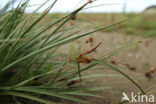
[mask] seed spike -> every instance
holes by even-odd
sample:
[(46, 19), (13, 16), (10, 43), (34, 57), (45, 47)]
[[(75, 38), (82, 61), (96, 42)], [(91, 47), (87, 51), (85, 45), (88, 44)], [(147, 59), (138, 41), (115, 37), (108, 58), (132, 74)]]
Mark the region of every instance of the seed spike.
[(98, 48), (101, 44), (101, 41), (98, 45), (91, 49), (87, 51), (80, 54), (80, 56), (83, 56), (90, 53)]

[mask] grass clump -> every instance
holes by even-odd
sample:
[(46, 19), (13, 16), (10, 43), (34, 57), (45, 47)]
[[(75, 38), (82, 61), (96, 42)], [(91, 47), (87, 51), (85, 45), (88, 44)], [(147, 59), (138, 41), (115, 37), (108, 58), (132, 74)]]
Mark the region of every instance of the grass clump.
[[(74, 11), (60, 18), (55, 18), (52, 22), (47, 24), (43, 26), (38, 27), (38, 25), (53, 7), (57, 1), (56, 0), (42, 13), (36, 18), (33, 21), (32, 18), (40, 8), (42, 8), (50, 0), (48, 0), (37, 8), (35, 11), (30, 14), (25, 14), (25, 11), (28, 6), (30, 0), (23, 1), (22, 0), (15, 9), (7, 10), (8, 6), (3, 7), (7, 9), (2, 9), (0, 13), (0, 47), (0, 102), (4, 104), (5, 103), (10, 103), (14, 102), (18, 103), (23, 102), (31, 104), (38, 102), (48, 104), (54, 104), (61, 103), (63, 99), (81, 103), (90, 103), (72, 95), (82, 96), (101, 97), (101, 96), (85, 93), (85, 91), (89, 91), (93, 89), (91, 88), (81, 88), (76, 85), (80, 83), (82, 79), (87, 78), (88, 75), (82, 76), (81, 73), (99, 64), (105, 65), (109, 67), (118, 72), (127, 78), (135, 85), (144, 93), (143, 89), (133, 80), (128, 76), (122, 72), (117, 68), (105, 62), (105, 61), (119, 52), (123, 50), (139, 43), (139, 41), (132, 43), (128, 44), (124, 47), (120, 48), (102, 56), (97, 59), (91, 59), (90, 62), (82, 61), (86, 64), (82, 66), (81, 65), (82, 60), (87, 60), (80, 53), (79, 62), (76, 58), (74, 61), (69, 61), (66, 59), (59, 59), (60, 56), (57, 53), (57, 49), (66, 44), (70, 42), (80, 38), (91, 34), (95, 32), (103, 30), (121, 23), (127, 21), (128, 19), (111, 24), (86, 33), (76, 35), (81, 31), (76, 28), (72, 27), (68, 28), (64, 28), (64, 26), (67, 22), (87, 5), (91, 2), (89, 1)], [(88, 51), (89, 54), (92, 51)], [(92, 88), (94, 89), (98, 89), (100, 88)], [(13, 4), (11, 2), (9, 5)]]

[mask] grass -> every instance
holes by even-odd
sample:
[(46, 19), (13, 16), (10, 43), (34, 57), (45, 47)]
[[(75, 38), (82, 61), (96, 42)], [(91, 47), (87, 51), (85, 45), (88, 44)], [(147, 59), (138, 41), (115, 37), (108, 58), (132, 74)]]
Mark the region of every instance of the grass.
[[(21, 1), (18, 6), (14, 9), (7, 11), (8, 6), (4, 7), (3, 11), (0, 12), (0, 55), (1, 53), (0, 62), (0, 103), (19, 103), (23, 102), (31, 104), (38, 102), (48, 104), (57, 104), (61, 103), (65, 100), (88, 104), (91, 102), (83, 100), (78, 97), (74, 96), (75, 95), (79, 96), (102, 97), (97, 95), (86, 93), (86, 91), (90, 91), (94, 89), (102, 89), (98, 87), (80, 87), (79, 85), (84, 78), (88, 78), (97, 76), (99, 75), (91, 75), (93, 76), (86, 75), (82, 75), (82, 72), (89, 70), (96, 65), (103, 64), (109, 67), (118, 72), (124, 76), (134, 84), (144, 94), (144, 90), (138, 84), (124, 73), (114, 66), (110, 64), (105, 62), (106, 60), (120, 52), (132, 46), (138, 45), (140, 41), (133, 42), (102, 56), (97, 59), (93, 59), (88, 62), (84, 61), (80, 61), (75, 57), (71, 62), (67, 58), (63, 59), (56, 51), (62, 46), (78, 39), (89, 35), (98, 31), (102, 31), (109, 28), (125, 22), (129, 20), (129, 18), (117, 22), (113, 20), (111, 24), (102, 26), (91, 31), (84, 33), (78, 33), (83, 30), (80, 28), (71, 26), (71, 27), (66, 26), (67, 23), (71, 21), (71, 18), (81, 11), (84, 7), (90, 3), (89, 1), (77, 9), (70, 13), (61, 15), (58, 19), (58, 14), (51, 15), (53, 14), (48, 15), (48, 13), (53, 7), (58, 0), (55, 0), (44, 12), (40, 14), (35, 13), (46, 4), (49, 0), (46, 1), (33, 12), (30, 14), (25, 14), (25, 10), (28, 5), (30, 0)], [(84, 54), (88, 54), (92, 51), (88, 51), (88, 53), (78, 55), (80, 60), (89, 60)], [(50, 18), (47, 20), (43, 18)], [(10, 5), (13, 3), (11, 1)]]

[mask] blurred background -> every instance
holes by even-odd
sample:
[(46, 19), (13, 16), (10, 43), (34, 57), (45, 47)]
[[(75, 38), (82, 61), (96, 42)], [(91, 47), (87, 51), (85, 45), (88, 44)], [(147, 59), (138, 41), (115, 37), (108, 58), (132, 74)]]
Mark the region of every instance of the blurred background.
[[(88, 7), (92, 6), (96, 6), (93, 8), (88, 9), (86, 10), (81, 11), (83, 12), (124, 12), (122, 11), (127, 12), (141, 12), (145, 10), (147, 8), (151, 6), (152, 6), (156, 5), (156, 0), (97, 0), (97, 1), (89, 5), (88, 6)], [(82, 4), (86, 2), (88, 0), (58, 0), (58, 1), (55, 6), (55, 8), (51, 11), (56, 12), (68, 12), (72, 11), (72, 10), (77, 8)], [(30, 0), (29, 6), (30, 5), (32, 6), (26, 11), (29, 12), (30, 12), (34, 10), (37, 6), (37, 5), (41, 4), (47, 0)], [(2, 7), (10, 0), (0, 0), (1, 4), (0, 3), (0, 7)], [(38, 12), (41, 12), (45, 9), (43, 8)], [(17, 2), (20, 0), (16, 0), (16, 3), (18, 4)], [(51, 2), (55, 1), (53, 0), (49, 1)], [(51, 4), (49, 3), (45, 6), (46, 8), (48, 4)]]

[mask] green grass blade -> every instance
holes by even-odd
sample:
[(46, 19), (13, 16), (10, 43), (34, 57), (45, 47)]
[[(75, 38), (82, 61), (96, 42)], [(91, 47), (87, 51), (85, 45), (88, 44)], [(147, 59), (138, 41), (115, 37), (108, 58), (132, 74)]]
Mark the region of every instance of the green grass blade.
[(78, 98), (72, 97), (73, 96), (68, 96), (61, 94), (61, 91), (60, 93), (47, 90), (41, 89), (30, 87), (19, 87), (21, 88), (17, 88), (14, 90), (21, 91), (30, 92), (34, 93), (38, 93), (39, 94), (51, 96), (60, 98), (73, 101), (82, 103), (89, 104), (87, 101), (84, 101)]
[(80, 63), (78, 61), (77, 63), (77, 67), (79, 75), (80, 82), (81, 81), (82, 81), (81, 77), (81, 73), (80, 69), (81, 71), (80, 67)]
[(143, 94), (145, 94), (144, 90), (139, 86), (141, 85), (139, 85), (132, 79), (126, 74), (116, 67), (103, 61), (95, 60), (94, 59), (95, 62), (101, 64), (105, 65), (118, 72), (124, 76), (128, 79), (135, 85), (137, 86), (135, 87), (138, 87)]
[(61, 45), (64, 44), (68, 43), (79, 38), (89, 35), (98, 31), (100, 31), (104, 29), (107, 29), (108, 28), (116, 25), (124, 22), (130, 19), (125, 19), (125, 20), (117, 22), (113, 24), (106, 26), (104, 26), (104, 27), (90, 32), (76, 36), (71, 37), (71, 38), (63, 40), (64, 41), (60, 41), (56, 43), (45, 47), (40, 49), (41, 50), (37, 50), (31, 53), (26, 56), (24, 56), (24, 57), (19, 59), (8, 65), (2, 69), (1, 68), (1, 72), (6, 70), (16, 64), (30, 57), (45, 51), (50, 49)]
[(48, 100), (44, 99), (34, 96), (33, 96), (29, 94), (22, 93), (18, 92), (6, 92), (8, 93), (4, 93), (0, 95), (10, 95), (24, 98), (35, 101), (46, 104), (57, 104), (53, 102)]
[[(99, 58), (102, 62), (103, 61), (107, 60), (115, 55), (120, 52), (125, 50), (126, 49), (127, 49), (134, 46), (139, 45), (137, 44), (141, 41), (134, 41), (136, 42), (129, 43), (122, 47), (114, 50), (105, 54), (104, 55), (99, 57), (98, 60)], [(86, 66), (80, 70), (82, 72), (94, 67), (95, 65), (96, 67), (97, 63), (93, 63), (95, 62), (92, 63), (87, 66)], [(71, 77), (77, 74), (78, 74), (78, 72), (74, 72), (76, 73), (73, 73), (65, 77), (66, 78), (67, 77)], [(105, 58), (105, 56), (106, 56), (106, 57)]]

